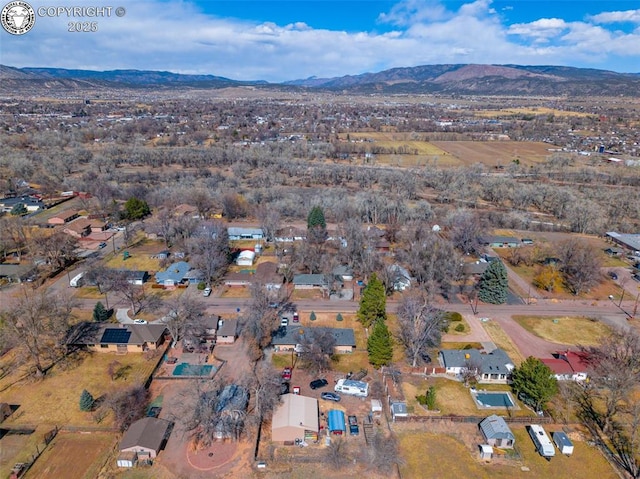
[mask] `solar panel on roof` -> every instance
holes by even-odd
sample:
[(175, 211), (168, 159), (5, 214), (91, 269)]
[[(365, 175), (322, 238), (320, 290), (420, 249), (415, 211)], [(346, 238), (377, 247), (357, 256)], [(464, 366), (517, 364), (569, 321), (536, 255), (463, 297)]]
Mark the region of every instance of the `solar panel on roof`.
[(124, 344), (128, 344), (131, 333), (129, 330), (120, 328), (107, 328), (104, 332), (100, 341), (101, 343)]

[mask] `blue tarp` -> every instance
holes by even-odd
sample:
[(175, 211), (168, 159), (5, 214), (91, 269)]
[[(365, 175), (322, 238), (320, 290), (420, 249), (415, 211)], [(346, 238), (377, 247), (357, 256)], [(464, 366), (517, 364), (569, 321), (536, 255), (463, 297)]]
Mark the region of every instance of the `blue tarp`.
[(345, 432), (346, 430), (345, 421), (345, 417), (343, 411), (339, 410), (328, 410), (328, 426), (329, 432), (333, 433), (339, 431)]

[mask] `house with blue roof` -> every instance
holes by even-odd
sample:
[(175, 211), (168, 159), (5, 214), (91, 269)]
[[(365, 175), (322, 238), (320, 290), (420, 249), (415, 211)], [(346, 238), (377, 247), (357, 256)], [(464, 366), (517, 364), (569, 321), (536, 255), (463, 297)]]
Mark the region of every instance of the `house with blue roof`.
[(182, 261), (171, 264), (165, 271), (156, 273), (156, 283), (166, 286), (174, 286), (185, 283), (188, 279), (188, 273), (191, 269), (189, 263)]

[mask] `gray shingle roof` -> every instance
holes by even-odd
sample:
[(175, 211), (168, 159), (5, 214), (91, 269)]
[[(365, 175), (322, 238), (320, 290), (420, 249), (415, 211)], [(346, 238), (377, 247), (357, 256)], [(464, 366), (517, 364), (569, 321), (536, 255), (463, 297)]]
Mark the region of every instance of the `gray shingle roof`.
[(328, 284), (328, 282), (325, 275), (321, 274), (296, 274), (293, 279), (293, 285), (324, 286)]
[(157, 452), (160, 448), (171, 423), (165, 420), (151, 417), (145, 417), (133, 423), (124, 434), (120, 444), (120, 450), (127, 449), (133, 447), (142, 447), (154, 450)]
[(185, 277), (190, 268), (189, 263), (182, 261), (171, 264), (165, 271), (156, 273), (156, 278), (157, 282), (161, 284), (168, 280), (172, 281), (175, 283), (180, 283)]
[(508, 374), (511, 369), (506, 365), (513, 365), (513, 361), (509, 357), (503, 350), (498, 348), (487, 354), (481, 354), (477, 349), (461, 350), (442, 350), (441, 354), (444, 363), (443, 366), (447, 368), (461, 368), (466, 366), (467, 360), (478, 365), (481, 374)]
[(480, 422), (480, 428), (486, 439), (508, 439), (515, 440), (515, 437), (503, 418), (494, 414), (486, 418)]

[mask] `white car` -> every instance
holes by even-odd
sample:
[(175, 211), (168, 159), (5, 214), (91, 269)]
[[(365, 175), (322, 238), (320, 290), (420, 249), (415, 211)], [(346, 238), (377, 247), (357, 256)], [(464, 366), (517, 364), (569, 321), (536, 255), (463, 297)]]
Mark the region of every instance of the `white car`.
[(203, 291), (203, 296), (206, 297), (210, 296), (212, 292), (212, 289), (210, 287), (206, 287)]
[(288, 327), (289, 322), (288, 318), (282, 318), (280, 324), (281, 327)]
[(133, 322), (135, 324), (147, 324), (149, 323), (145, 320), (141, 319), (134, 319)]

